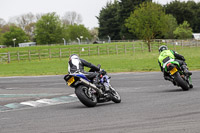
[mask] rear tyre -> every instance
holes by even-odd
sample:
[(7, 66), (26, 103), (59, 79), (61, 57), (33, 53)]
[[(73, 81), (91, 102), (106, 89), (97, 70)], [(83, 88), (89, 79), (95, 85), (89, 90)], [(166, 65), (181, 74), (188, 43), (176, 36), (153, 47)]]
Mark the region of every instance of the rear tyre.
[(184, 80), (183, 81), (183, 77), (182, 79), (179, 73), (179, 72), (178, 72), (174, 74), (174, 78), (175, 80), (182, 89), (184, 91), (188, 91), (189, 89), (188, 83)]
[(96, 106), (97, 102), (97, 96), (93, 93), (90, 91), (89, 91), (88, 87), (81, 85), (79, 86), (75, 89), (75, 93), (80, 101), (86, 106), (88, 107), (92, 107)]

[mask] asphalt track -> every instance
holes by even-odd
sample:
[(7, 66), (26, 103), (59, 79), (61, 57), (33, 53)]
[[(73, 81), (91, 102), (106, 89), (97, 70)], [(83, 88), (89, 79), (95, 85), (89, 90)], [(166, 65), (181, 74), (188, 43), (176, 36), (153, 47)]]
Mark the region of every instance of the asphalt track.
[[(163, 80), (162, 74), (159, 72), (137, 73), (125, 73), (111, 74), (111, 82), (112, 84), (120, 94), (122, 98), (122, 103), (116, 104), (111, 102), (97, 105), (95, 108), (88, 108), (84, 106), (77, 100), (70, 102), (43, 106), (24, 108), (5, 110), (0, 111), (0, 133), (200, 133), (200, 71), (194, 71), (192, 77), (194, 88), (188, 91), (183, 91), (169, 82)], [(0, 78), (0, 105), (3, 106), (12, 103), (22, 102), (30, 100), (37, 100), (45, 98), (50, 98), (66, 96), (73, 94), (73, 90), (65, 85), (62, 74), (61, 76), (26, 77), (16, 77)]]

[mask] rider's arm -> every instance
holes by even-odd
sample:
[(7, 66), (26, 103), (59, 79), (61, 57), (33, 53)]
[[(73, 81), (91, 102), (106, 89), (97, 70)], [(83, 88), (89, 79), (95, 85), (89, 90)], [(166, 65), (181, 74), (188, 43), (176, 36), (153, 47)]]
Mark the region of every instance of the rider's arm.
[(100, 68), (99, 68), (91, 63), (87, 62), (86, 60), (80, 59), (83, 65), (90, 68), (95, 70), (96, 71), (100, 71)]
[(172, 50), (175, 57), (177, 59), (185, 61), (185, 60), (184, 56), (183, 56)]
[(162, 72), (163, 72), (163, 69), (160, 62), (158, 60), (158, 63)]

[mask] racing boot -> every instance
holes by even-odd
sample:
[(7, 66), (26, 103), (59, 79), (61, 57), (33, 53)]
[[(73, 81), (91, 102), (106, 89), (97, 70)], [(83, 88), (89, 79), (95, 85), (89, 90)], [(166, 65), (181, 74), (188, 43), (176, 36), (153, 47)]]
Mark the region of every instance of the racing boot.
[(192, 72), (189, 72), (187, 66), (186, 65), (182, 65), (183, 72), (187, 75), (185, 76), (191, 76), (192, 74)]

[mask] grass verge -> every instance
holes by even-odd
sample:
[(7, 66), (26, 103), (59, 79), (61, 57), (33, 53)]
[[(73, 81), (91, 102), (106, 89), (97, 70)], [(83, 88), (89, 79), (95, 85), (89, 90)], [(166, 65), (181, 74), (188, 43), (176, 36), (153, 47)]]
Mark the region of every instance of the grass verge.
[[(91, 62), (96, 65), (101, 63), (102, 68), (106, 70), (106, 71), (110, 73), (113, 72), (128, 72), (149, 71), (160, 71), (160, 69), (158, 65), (158, 60), (157, 60), (159, 53), (155, 51), (150, 53), (148, 52), (137, 52), (133, 54), (108, 55), (96, 56), (84, 56), (83, 58), (86, 60)], [(0, 64), (0, 76), (17, 76), (38, 75), (63, 75), (67, 73), (68, 58), (64, 58), (60, 59), (49, 59), (26, 61), (19, 61), (21, 62), (14, 61), (11, 63)], [(198, 47), (193, 47), (195, 48), (190, 48), (178, 49), (177, 52), (185, 56), (186, 60), (186, 64), (187, 63), (190, 70), (200, 70), (200, 53), (199, 55), (200, 48)], [(86, 71), (88, 70), (87, 68)]]

